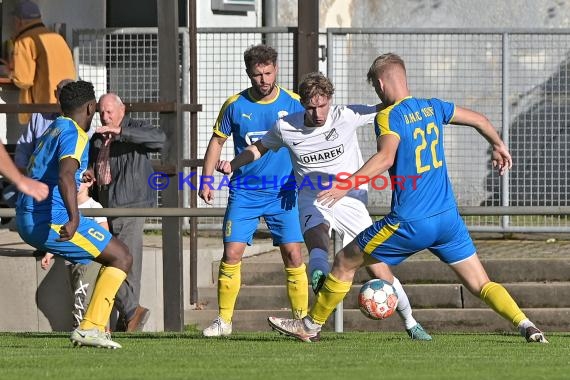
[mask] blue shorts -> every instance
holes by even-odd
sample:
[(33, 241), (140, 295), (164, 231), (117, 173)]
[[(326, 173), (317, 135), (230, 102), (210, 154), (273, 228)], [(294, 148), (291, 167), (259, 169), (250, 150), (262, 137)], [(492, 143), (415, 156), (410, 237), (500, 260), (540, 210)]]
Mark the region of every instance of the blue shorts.
[(464, 223), (456, 208), (452, 208), (441, 213), (424, 219), (405, 222), (399, 221), (390, 214), (381, 220), (377, 221), (371, 226), (362, 232), (355, 239), (361, 250), (380, 261), (390, 265), (397, 265), (414, 254), (424, 249), (428, 249), (442, 261), (448, 264), (454, 264), (470, 257), (477, 251)]
[(23, 240), (28, 244), (39, 250), (49, 252), (61, 256), (70, 262), (77, 263), (86, 264), (92, 261), (106, 248), (112, 237), (111, 233), (92, 220), (81, 215), (79, 224), (77, 230), (72, 239), (62, 242), (56, 241), (59, 237), (60, 224), (51, 224), (51, 215), (25, 213), (18, 213), (16, 219), (18, 231)]
[(274, 246), (296, 242), (304, 242), (299, 223), (299, 215), (297, 205), (297, 191), (283, 191), (277, 195), (251, 191), (242, 191), (238, 192), (230, 192), (229, 198), (223, 225), (223, 242), (242, 242), (251, 245), (254, 233), (257, 228), (260, 218), (263, 217), (271, 233)]

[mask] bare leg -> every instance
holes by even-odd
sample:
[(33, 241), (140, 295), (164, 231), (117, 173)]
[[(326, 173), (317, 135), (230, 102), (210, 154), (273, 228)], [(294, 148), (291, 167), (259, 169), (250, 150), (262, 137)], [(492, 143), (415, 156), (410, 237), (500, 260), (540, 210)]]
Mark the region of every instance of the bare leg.
[(502, 285), (491, 281), (490, 280), (476, 253), (469, 258), (451, 266), (451, 267), (471, 293), (480, 298), (496, 312), (504, 318), (512, 323), (514, 327), (518, 328), (521, 334), (525, 337), (528, 342), (548, 343), (542, 332), (528, 319), (508, 292)]

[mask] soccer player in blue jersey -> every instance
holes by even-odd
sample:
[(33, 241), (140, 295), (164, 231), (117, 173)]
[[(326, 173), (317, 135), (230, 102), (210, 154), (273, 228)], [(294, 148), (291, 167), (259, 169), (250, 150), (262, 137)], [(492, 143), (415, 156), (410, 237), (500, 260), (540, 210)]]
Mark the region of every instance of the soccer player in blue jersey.
[[(331, 81), (320, 72), (314, 72), (306, 75), (299, 85), (299, 95), (305, 111), (301, 113), (292, 114), (278, 120), (263, 138), (248, 147), (231, 161), (220, 161), (216, 167), (220, 172), (228, 174), (242, 166), (271, 152), (286, 147), (290, 155), (298, 187), (298, 203), (301, 228), (309, 254), (309, 271), (313, 289), (316, 294), (322, 286), (330, 269), (328, 258), (331, 231), (338, 233), (344, 246), (354, 239), (358, 234), (373, 223), (366, 207), (368, 196), (367, 185), (354, 189), (332, 207), (320, 204), (317, 197), (320, 191), (328, 186), (328, 182), (338, 175), (348, 175), (358, 170), (364, 164), (357, 137), (357, 128), (373, 123), (379, 106), (354, 105), (346, 106), (332, 105), (334, 87)], [(383, 263), (376, 263), (366, 268), (371, 276), (389, 281), (394, 287), (398, 295), (397, 311), (404, 323), (408, 335), (414, 340), (432, 340), (430, 336), (412, 315), (412, 308), (407, 295), (401, 283), (392, 273), (389, 267)]]
[(504, 287), (490, 280), (480, 261), (466, 227), (458, 212), (454, 194), (448, 175), (443, 146), (444, 124), (470, 125), (491, 144), (493, 165), (502, 176), (512, 165), (511, 155), (493, 126), (484, 115), (435, 98), (429, 99), (413, 98), (408, 91), (404, 61), (398, 56), (390, 52), (375, 59), (368, 73), (368, 79), (386, 108), (378, 113), (375, 120), (378, 152), (347, 180), (318, 195), (323, 204), (333, 205), (365, 179), (372, 179), (388, 170), (391, 178), (395, 179), (390, 213), (362, 232), (336, 255), (332, 269), (307, 316), (301, 320), (270, 317), (269, 324), (276, 330), (304, 341), (313, 341), (334, 308), (348, 293), (357, 269), (365, 263), (378, 262), (395, 265), (426, 248), (452, 268), (470, 292), (482, 299), (495, 311), (514, 325), (528, 342), (548, 343), (544, 335), (524, 314)]
[[(223, 236), (224, 248), (218, 274), (218, 297), (219, 315), (210, 326), (203, 330), (203, 335), (209, 337), (226, 336), (231, 334), (234, 308), (241, 285), (241, 262), (246, 246), (252, 244), (252, 239), (260, 218), (264, 218), (272, 235), (274, 245), (279, 246), (285, 267), (287, 290), (294, 318), (300, 318), (306, 315), (308, 303), (308, 281), (301, 251), (303, 239), (298, 220), (297, 197), (291, 162), (287, 150), (281, 149), (237, 170), (230, 179), (230, 193), (223, 225)], [(211, 177), (220, 158), (222, 148), (228, 138), (233, 135), (234, 151), (236, 156), (247, 147), (261, 138), (273, 125), (278, 118), (304, 110), (297, 95), (275, 84), (278, 71), (277, 53), (272, 47), (265, 45), (255, 45), (245, 51), (244, 60), (247, 74), (251, 82), (251, 87), (227, 99), (220, 111), (204, 158), (203, 177)], [(207, 204), (212, 204), (214, 197), (213, 188), (207, 184), (203, 184), (198, 194)]]
[(122, 348), (104, 331), (106, 326), (117, 290), (126, 277), (132, 263), (132, 258), (126, 246), (93, 220), (83, 217), (78, 211), (77, 192), (88, 163), (88, 137), (87, 133), (96, 110), (96, 103), (93, 84), (83, 81), (68, 83), (61, 91), (60, 102), (63, 116), (57, 118), (41, 137), (28, 166), (28, 172), (31, 178), (44, 182), (49, 187), (49, 196), (44, 201), (38, 202), (28, 195), (20, 194), (17, 205), (16, 220), (19, 234), (25, 242), (38, 249), (56, 254), (74, 263), (87, 263), (95, 260), (103, 266), (97, 279), (89, 306), (78, 328), (74, 330), (70, 338), (74, 345), (110, 348)]

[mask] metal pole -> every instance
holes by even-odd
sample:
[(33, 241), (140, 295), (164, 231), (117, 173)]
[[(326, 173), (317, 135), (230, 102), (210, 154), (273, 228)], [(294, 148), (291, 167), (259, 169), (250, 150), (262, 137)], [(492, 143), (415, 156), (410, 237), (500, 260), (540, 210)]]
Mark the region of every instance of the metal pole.
[[(503, 33), (502, 46), (502, 74), (503, 78), (502, 85), (502, 109), (503, 111), (502, 116), (503, 120), (502, 125), (502, 137), (506, 145), (509, 146), (509, 126), (510, 122), (509, 103), (508, 99), (509, 93), (509, 34), (507, 33)], [(507, 171), (501, 178), (501, 206), (509, 206), (510, 202), (509, 195), (510, 197), (509, 186), (509, 172)], [(510, 221), (509, 215), (503, 215), (501, 219), (501, 224), (503, 228), (508, 228)]]
[[(262, 5), (262, 19), (263, 27), (275, 27), (278, 25), (277, 12), (277, 0), (263, 0)], [(278, 41), (275, 34), (271, 33), (267, 33), (264, 37), (264, 42), (268, 45), (273, 47), (279, 51), (280, 46), (277, 46)]]
[(319, 0), (304, 0), (298, 2), (298, 29), (296, 39), (295, 52), (295, 56), (297, 64), (295, 72), (295, 88), (298, 89), (298, 83), (303, 76), (310, 72), (318, 71), (319, 63), (319, 32)]
[[(166, 144), (162, 154), (163, 163), (173, 167), (176, 173), (182, 169), (182, 133), (181, 129), (179, 80), (180, 76), (179, 55), (178, 0), (157, 1), (158, 31), (158, 40), (160, 52), (159, 69), (159, 98), (162, 102), (166, 101), (175, 103), (177, 110), (173, 113), (160, 113), (160, 124), (167, 137)], [(163, 229), (162, 233), (163, 251), (163, 278), (164, 330), (169, 331), (182, 331), (184, 326), (183, 268), (182, 218), (176, 217), (164, 217), (162, 221)], [(162, 192), (164, 206), (177, 208), (183, 206), (183, 197), (177, 186), (170, 186)]]
[(334, 36), (331, 32), (327, 32), (326, 39), (326, 64), (327, 70), (326, 74), (328, 78), (334, 78), (334, 74), (333, 53), (333, 42)]
[[(190, 59), (190, 103), (197, 104), (198, 99), (197, 78), (197, 37), (196, 0), (190, 0), (188, 8), (189, 39)], [(190, 304), (196, 304), (198, 299), (197, 273), (198, 261), (198, 226), (196, 217), (189, 218), (190, 228)], [(197, 113), (193, 112), (190, 116), (191, 123), (190, 126), (190, 157), (191, 161), (196, 162), (197, 158), (198, 140), (198, 122)], [(190, 209), (197, 209), (197, 192), (196, 175), (191, 179), (194, 187), (190, 192)], [(191, 166), (189, 172), (197, 172), (197, 166)]]

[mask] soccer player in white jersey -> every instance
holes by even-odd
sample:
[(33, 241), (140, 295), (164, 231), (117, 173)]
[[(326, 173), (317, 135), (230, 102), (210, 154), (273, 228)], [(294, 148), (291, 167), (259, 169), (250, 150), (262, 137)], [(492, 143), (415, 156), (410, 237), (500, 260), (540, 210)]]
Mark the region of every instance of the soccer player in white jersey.
[[(331, 105), (334, 88), (329, 79), (321, 73), (314, 72), (307, 75), (299, 86), (299, 93), (305, 112), (291, 114), (277, 121), (273, 128), (259, 141), (251, 145), (231, 161), (220, 161), (217, 166), (217, 170), (228, 174), (246, 164), (258, 159), (270, 150), (275, 151), (283, 147), (287, 148), (291, 157), (299, 193), (299, 218), (304, 239), (310, 254), (309, 269), (313, 290), (317, 293), (331, 269), (328, 260), (328, 250), (331, 230), (335, 230), (341, 236), (343, 247), (353, 240), (358, 233), (373, 224), (366, 208), (367, 200), (367, 187), (363, 186), (350, 192), (332, 207), (319, 203), (316, 195), (336, 181), (349, 176), (362, 166), (363, 161), (357, 138), (357, 128), (372, 123), (379, 107), (362, 105), (352, 106), (335, 106)], [(407, 333), (414, 340), (431, 340), (431, 337), (413, 317), (411, 305), (401, 284), (385, 263), (377, 263), (366, 268), (372, 276), (386, 280), (393, 284), (399, 297), (398, 312), (403, 320)]]

